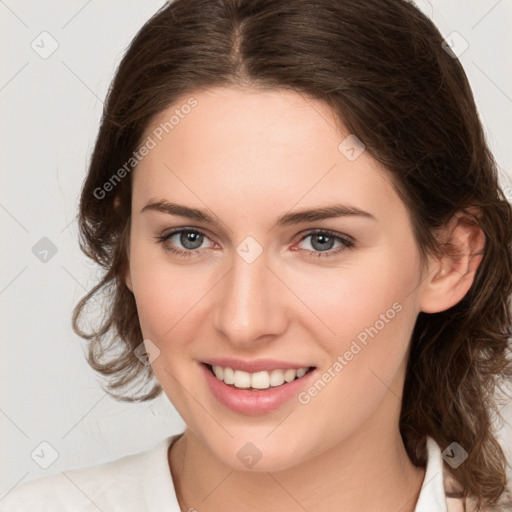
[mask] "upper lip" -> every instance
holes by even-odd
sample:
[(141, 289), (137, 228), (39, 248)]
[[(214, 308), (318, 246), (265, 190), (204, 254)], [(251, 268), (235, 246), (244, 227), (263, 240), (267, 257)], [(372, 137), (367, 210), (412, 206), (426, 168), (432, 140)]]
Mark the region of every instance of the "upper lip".
[(312, 365), (267, 359), (262, 359), (249, 361), (245, 361), (240, 359), (222, 358), (213, 358), (201, 361), (205, 364), (214, 365), (231, 368), (235, 370), (239, 370), (251, 373), (262, 371), (271, 371), (275, 369), (293, 369), (308, 368), (312, 366)]

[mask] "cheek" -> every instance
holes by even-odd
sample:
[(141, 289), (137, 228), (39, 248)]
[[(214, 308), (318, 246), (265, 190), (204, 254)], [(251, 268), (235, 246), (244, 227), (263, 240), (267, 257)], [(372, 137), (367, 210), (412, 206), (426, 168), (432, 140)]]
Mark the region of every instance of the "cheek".
[[(376, 407), (401, 369), (418, 312), (415, 288), (419, 275), (419, 257), (412, 242), (404, 241), (399, 250), (394, 250), (392, 244), (367, 253), (349, 268), (344, 268), (333, 283), (333, 272), (316, 275), (315, 286), (311, 286), (311, 278), (295, 275), (295, 290), (301, 290), (303, 301), (315, 315), (304, 316), (307, 328), (324, 355), (322, 362), (323, 375), (316, 389), (311, 390), (311, 396), (304, 396), (304, 403), (313, 398), (322, 407), (328, 407), (333, 400), (341, 404), (338, 413), (352, 414), (356, 411), (363, 415)], [(392, 391), (399, 396), (401, 392), (400, 385)], [(331, 391), (323, 392), (324, 385)]]
[[(284, 277), (286, 281), (292, 283), (294, 292), (306, 308), (301, 316), (308, 329), (315, 332), (315, 338), (331, 356), (347, 349), (353, 339), (357, 338), (363, 342), (371, 338), (372, 334), (380, 338), (390, 338), (395, 345), (402, 340), (408, 341), (407, 333), (417, 314), (415, 288), (419, 275), (419, 258), (412, 243), (405, 241), (410, 247), (400, 246), (401, 250), (395, 250), (392, 244), (382, 245), (353, 256), (337, 268), (317, 268), (308, 273), (298, 271)], [(297, 311), (302, 310), (297, 305)]]
[(391, 245), (370, 255), (348, 271), (336, 286), (329, 287), (324, 283), (324, 294), (317, 292), (316, 301), (311, 307), (323, 312), (322, 320), (336, 332), (335, 336), (323, 335), (317, 337), (328, 356), (325, 363), (327, 371), (321, 377), (317, 387), (322, 391), (310, 390), (315, 397), (304, 396), (304, 401), (314, 400), (318, 409), (329, 408), (334, 401), (339, 405), (332, 414), (341, 420), (355, 424), (364, 421), (379, 405), (388, 391), (398, 399), (390, 396), (392, 406), (400, 406), (401, 385), (400, 376), (403, 371), (411, 334), (418, 314), (416, 286), (419, 276), (419, 256), (412, 241), (404, 240), (397, 251)]
[[(400, 405), (408, 344), (417, 314), (413, 299), (400, 296), (401, 288), (387, 281), (379, 294), (372, 286), (356, 288), (357, 294), (351, 298), (349, 293), (345, 295), (335, 308), (325, 298), (324, 321), (335, 328), (336, 336), (331, 336), (324, 326), (316, 326), (314, 333), (317, 352), (323, 354), (321, 371), (317, 379), (298, 396), (299, 409), (294, 416), (295, 421), (307, 425), (316, 418), (321, 418), (322, 425), (308, 431), (313, 445), (327, 449), (333, 440), (349, 436), (356, 432), (375, 415), (382, 421), (398, 411)], [(358, 294), (363, 295), (363, 291), (369, 293), (363, 299)]]
[(180, 322), (184, 321), (188, 312), (201, 296), (200, 290), (188, 279), (182, 278), (179, 272), (173, 274), (172, 279), (168, 273), (159, 272), (156, 268), (144, 271), (139, 275), (135, 290), (135, 294), (139, 319), (144, 336), (161, 343), (171, 337), (174, 330), (178, 328)]
[(171, 263), (162, 248), (155, 248), (141, 243), (139, 246), (134, 245), (130, 258), (130, 268), (134, 293), (136, 301), (139, 320), (144, 338), (149, 338), (163, 350), (170, 346), (168, 342), (173, 341), (173, 348), (184, 337), (177, 335), (190, 327), (192, 321), (207, 301), (208, 291), (214, 289), (216, 275), (206, 266), (198, 265), (192, 272), (189, 266), (181, 266), (175, 262)]

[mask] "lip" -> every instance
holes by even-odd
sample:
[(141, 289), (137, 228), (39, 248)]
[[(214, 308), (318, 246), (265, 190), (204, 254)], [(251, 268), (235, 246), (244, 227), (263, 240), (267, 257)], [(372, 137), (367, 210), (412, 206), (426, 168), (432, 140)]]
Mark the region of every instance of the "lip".
[(271, 371), (275, 369), (298, 369), (306, 367), (308, 368), (314, 366), (309, 364), (293, 363), (283, 361), (267, 359), (248, 361), (238, 359), (222, 358), (213, 358), (201, 361), (201, 362), (212, 366), (216, 365), (224, 367), (229, 367), (235, 370), (240, 370), (251, 373), (262, 371)]
[[(277, 409), (293, 398), (297, 397), (300, 391), (307, 387), (311, 381), (316, 375), (318, 369), (315, 368), (300, 378), (288, 383), (275, 387), (271, 387), (264, 390), (253, 391), (244, 389), (238, 389), (228, 385), (216, 378), (205, 363), (200, 363), (199, 365), (204, 375), (210, 391), (219, 403), (233, 411), (247, 415), (260, 415), (268, 413)], [(288, 368), (296, 368), (296, 366), (288, 366)], [(279, 366), (276, 368), (283, 368), (283, 366)], [(243, 369), (239, 367), (236, 369)]]

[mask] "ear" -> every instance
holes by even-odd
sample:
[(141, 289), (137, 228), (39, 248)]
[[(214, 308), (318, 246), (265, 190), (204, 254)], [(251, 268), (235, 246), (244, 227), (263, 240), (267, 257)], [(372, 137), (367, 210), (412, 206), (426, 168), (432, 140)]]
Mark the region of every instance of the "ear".
[(439, 257), (431, 258), (429, 262), (428, 277), (424, 283), (420, 300), (420, 311), (427, 313), (437, 313), (450, 308), (462, 300), (472, 285), (477, 269), (483, 258), (485, 243), (485, 235), (475, 219), (466, 213), (458, 212), (439, 233), (443, 254)]
[[(124, 229), (122, 234), (120, 243), (124, 246), (126, 254), (126, 260), (124, 274), (124, 281), (128, 289), (133, 293), (133, 287), (131, 278), (130, 267), (130, 237), (131, 219), (129, 219)], [(121, 201), (119, 195), (114, 198), (114, 209), (117, 210), (120, 208)]]
[(133, 286), (131, 277), (130, 260), (130, 256), (129, 243), (126, 249), (126, 259), (124, 273), (124, 281), (127, 287), (133, 295)]
[(133, 288), (131, 278), (129, 262), (126, 267), (125, 276), (124, 275), (125, 284), (132, 294), (133, 292)]

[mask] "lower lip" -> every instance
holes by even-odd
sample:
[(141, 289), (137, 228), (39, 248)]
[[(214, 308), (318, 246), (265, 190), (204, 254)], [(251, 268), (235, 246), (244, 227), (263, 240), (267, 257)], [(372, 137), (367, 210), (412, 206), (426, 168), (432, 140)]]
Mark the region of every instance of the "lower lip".
[(244, 389), (239, 389), (228, 385), (216, 378), (205, 364), (200, 363), (200, 366), (205, 376), (209, 389), (219, 402), (233, 411), (249, 415), (254, 415), (265, 414), (278, 408), (291, 399), (297, 396), (301, 390), (305, 387), (315, 373), (315, 369), (304, 375), (303, 377), (276, 387), (271, 387), (267, 389), (255, 391)]

